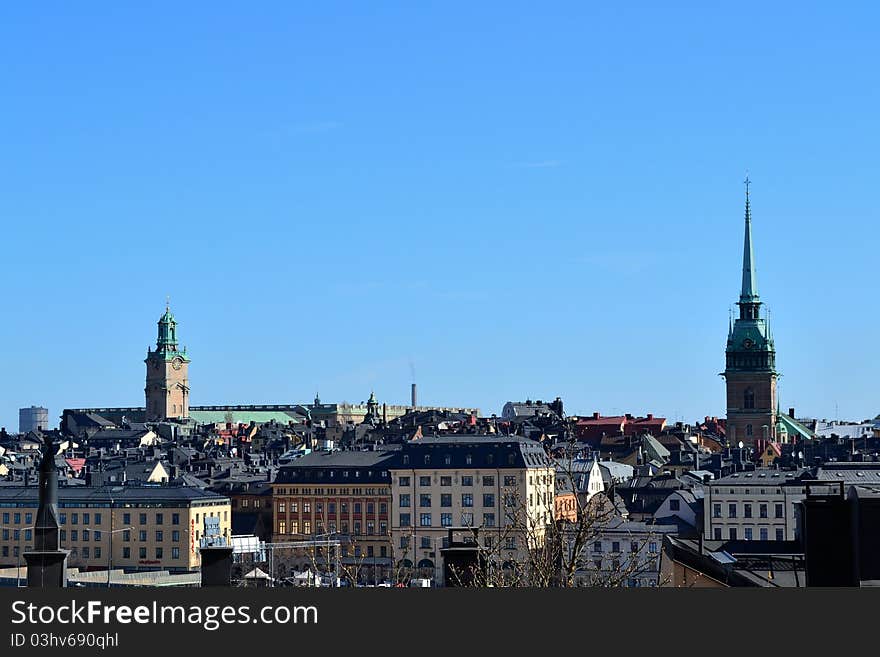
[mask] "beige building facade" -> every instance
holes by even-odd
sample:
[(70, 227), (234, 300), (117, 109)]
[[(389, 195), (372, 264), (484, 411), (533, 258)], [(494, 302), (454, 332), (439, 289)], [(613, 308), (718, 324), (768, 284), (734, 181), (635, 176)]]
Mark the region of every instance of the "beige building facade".
[[(222, 536), (231, 537), (231, 511), (229, 498), (195, 488), (176, 486), (118, 486), (60, 488), (58, 510), (60, 548), (70, 551), (66, 565), (84, 570), (122, 569), (129, 570), (166, 570), (177, 572), (198, 570), (200, 566), (200, 545), (206, 518), (218, 518)], [(33, 549), (33, 528), (38, 506), (37, 487), (0, 487), (0, 567), (24, 566), (23, 553)]]

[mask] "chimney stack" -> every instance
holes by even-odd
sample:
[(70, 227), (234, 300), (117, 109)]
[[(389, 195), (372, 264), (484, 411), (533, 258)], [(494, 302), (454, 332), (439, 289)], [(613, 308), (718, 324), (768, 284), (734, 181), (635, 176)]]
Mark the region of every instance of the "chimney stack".
[(414, 410), (417, 405), (417, 387), (416, 383), (411, 383), (411, 405)]
[(794, 407), (790, 407), (789, 410), (789, 416), (794, 419), (795, 415), (795, 409)]

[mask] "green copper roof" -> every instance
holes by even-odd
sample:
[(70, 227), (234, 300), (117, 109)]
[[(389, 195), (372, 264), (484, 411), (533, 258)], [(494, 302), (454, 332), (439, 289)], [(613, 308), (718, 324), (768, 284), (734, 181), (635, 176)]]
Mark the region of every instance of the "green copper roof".
[(786, 433), (789, 435), (798, 435), (803, 438), (810, 440), (814, 438), (814, 433), (802, 424), (790, 416), (784, 413), (777, 412), (777, 433)]
[(742, 287), (740, 299), (740, 303), (753, 303), (757, 302), (759, 298), (757, 286), (751, 232), (751, 219), (749, 193), (749, 186), (750, 182), (747, 177), (746, 182), (745, 230), (743, 260), (743, 266)]

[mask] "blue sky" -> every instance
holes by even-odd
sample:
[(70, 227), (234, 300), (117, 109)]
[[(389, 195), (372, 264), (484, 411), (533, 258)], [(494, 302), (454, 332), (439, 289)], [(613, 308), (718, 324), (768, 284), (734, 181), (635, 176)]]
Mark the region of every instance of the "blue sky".
[(563, 397), (570, 413), (654, 412), (676, 420), (724, 414), (722, 369), (729, 308), (737, 299), (741, 274), (743, 179), (750, 172), (759, 289), (773, 316), (782, 405), (811, 416), (861, 418), (878, 414), (877, 199), (878, 154), (877, 9), (869, 5), (731, 2), (725, 10), (702, 3), (319, 3), (149, 3), (57, 3), (7, 3), (0, 11), (0, 211), (3, 225), (0, 424), (16, 428), (18, 407), (43, 403), (55, 419), (64, 407), (143, 404), (144, 356), (168, 294), (191, 358), (192, 403), (284, 403), (310, 400), (317, 389), (325, 401), (363, 401), (373, 388), (382, 402), (406, 403), (414, 370), (422, 404), (476, 405), (489, 415), (510, 399)]

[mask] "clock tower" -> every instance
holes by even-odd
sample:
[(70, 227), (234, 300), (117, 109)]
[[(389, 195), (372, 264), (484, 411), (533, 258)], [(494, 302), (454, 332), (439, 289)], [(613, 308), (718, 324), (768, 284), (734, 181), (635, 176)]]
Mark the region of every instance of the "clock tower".
[(738, 302), (739, 317), (730, 324), (726, 349), (726, 368), (722, 374), (726, 381), (727, 403), (727, 438), (730, 445), (735, 446), (741, 441), (745, 446), (751, 446), (759, 439), (776, 441), (777, 377), (774, 342), (767, 321), (761, 317), (761, 304), (757, 287), (751, 231), (751, 217), (749, 193), (750, 181), (746, 178), (745, 229), (741, 296)]
[(179, 350), (176, 331), (177, 323), (167, 305), (166, 310), (158, 323), (158, 336), (156, 350), (149, 348), (146, 359), (146, 385), (145, 389), (146, 407), (146, 421), (159, 421), (171, 418), (187, 418), (189, 414), (189, 398), (188, 365), (190, 361), (185, 350)]

